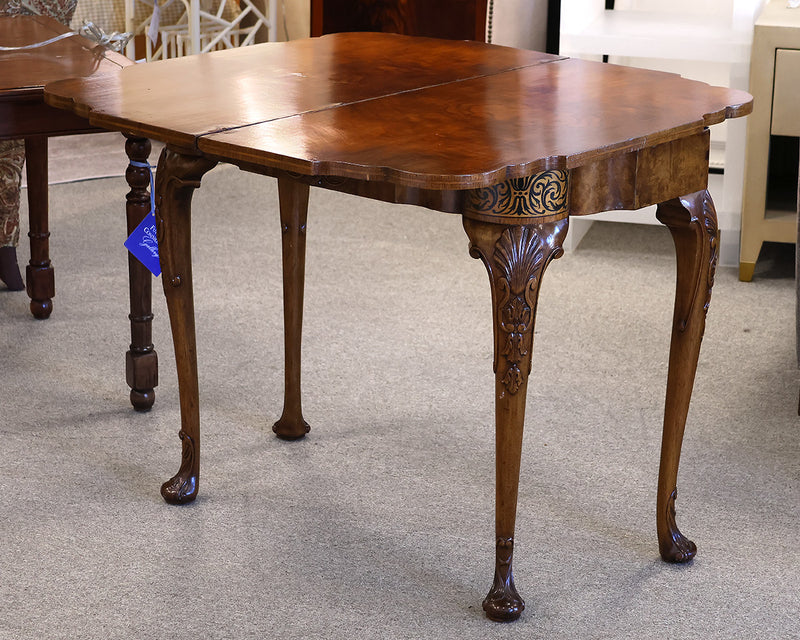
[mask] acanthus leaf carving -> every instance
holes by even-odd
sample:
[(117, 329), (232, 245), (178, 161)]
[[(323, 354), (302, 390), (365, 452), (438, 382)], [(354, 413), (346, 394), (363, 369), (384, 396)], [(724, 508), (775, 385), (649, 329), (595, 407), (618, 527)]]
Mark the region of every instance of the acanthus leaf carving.
[(516, 226), (507, 228), (498, 240), (493, 258), (497, 271), (498, 304), (497, 308), (498, 352), (506, 360), (506, 372), (501, 379), (510, 394), (515, 394), (523, 384), (529, 372), (535, 304), (535, 287), (545, 264), (543, 241), (530, 227)]

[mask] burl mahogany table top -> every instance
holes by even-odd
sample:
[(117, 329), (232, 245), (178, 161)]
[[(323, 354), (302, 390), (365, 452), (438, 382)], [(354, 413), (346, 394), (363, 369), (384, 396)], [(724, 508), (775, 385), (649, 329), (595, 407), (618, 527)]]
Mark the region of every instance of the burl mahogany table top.
[(450, 42), (375, 33), (342, 33), (317, 38), (252, 47), (131, 67), (112, 77), (88, 79), (48, 86), (48, 103), (77, 111), (99, 126), (128, 130), (203, 153), (314, 175), (331, 175), (437, 189), (475, 188), (548, 169), (566, 169), (701, 132), (707, 126), (750, 112), (750, 95), (683, 79), (676, 75), (596, 63), (473, 42)]
[(656, 504), (656, 526), (660, 555), (667, 562), (689, 562), (698, 550), (676, 525), (677, 473), (682, 440), (717, 261), (718, 231), (714, 205), (707, 189), (709, 126), (751, 112), (752, 100), (749, 94), (683, 79), (676, 75), (578, 60), (472, 42), (441, 41), (377, 33), (344, 33), (306, 40), (269, 44), (126, 68), (120, 74), (59, 82), (45, 87), (46, 101), (88, 118), (91, 124), (167, 142), (158, 167), (155, 198), (162, 279), (172, 326), (181, 400), (181, 467), (161, 488), (166, 501), (183, 504), (196, 498), (199, 484), (200, 419), (191, 271), (191, 196), (204, 174), (220, 160), (278, 178), (282, 238), (286, 369), (284, 410), (272, 429), (285, 440), (304, 437), (310, 428), (301, 415), (300, 356), (307, 208), (310, 185), (392, 202), (411, 203), (461, 215), (473, 257), (482, 259), (489, 275), (493, 313), (496, 426), (495, 575), (482, 607), (492, 620), (517, 619), (525, 606), (514, 585), (512, 563), (520, 460), (538, 292), (546, 266), (561, 254), (570, 216), (658, 204), (657, 218), (670, 229), (676, 248), (678, 270)]

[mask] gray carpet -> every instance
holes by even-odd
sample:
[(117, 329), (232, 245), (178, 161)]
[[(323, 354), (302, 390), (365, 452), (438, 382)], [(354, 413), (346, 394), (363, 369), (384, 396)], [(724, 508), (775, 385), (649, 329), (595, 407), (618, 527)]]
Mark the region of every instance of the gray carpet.
[(800, 638), (800, 425), (794, 341), (793, 254), (779, 247), (761, 261), (753, 283), (739, 283), (732, 268), (718, 272), (682, 458), (677, 519), (700, 550), (689, 566), (670, 566), (657, 559), (654, 501), (674, 278), (674, 256), (669, 234), (659, 227), (603, 223), (594, 225), (578, 250), (550, 265), (540, 298), (521, 483), (515, 569), (527, 609), (519, 622), (503, 626), (485, 620), (480, 606), (493, 572), (493, 419), (489, 290), (483, 266), (470, 257), (458, 217), (313, 191), (309, 220), (304, 352), (304, 411), (313, 431), (303, 442), (279, 442), (269, 428), (281, 411), (282, 375), (280, 256), (275, 181), (222, 166), (209, 174), (195, 197), (194, 256), (203, 439), (201, 497), (189, 507), (167, 506), (157, 490), (179, 465), (177, 385), (165, 306), (156, 282), (155, 338), (161, 365), (156, 407), (141, 415), (128, 407), (123, 354), (128, 342), (123, 213), (124, 179), (114, 178), (53, 186), (51, 250), (58, 284), (53, 317), (40, 323), (28, 316), (26, 294), (0, 290), (0, 399), (2, 450), (0, 477), (0, 639), (361, 638), (691, 639)]

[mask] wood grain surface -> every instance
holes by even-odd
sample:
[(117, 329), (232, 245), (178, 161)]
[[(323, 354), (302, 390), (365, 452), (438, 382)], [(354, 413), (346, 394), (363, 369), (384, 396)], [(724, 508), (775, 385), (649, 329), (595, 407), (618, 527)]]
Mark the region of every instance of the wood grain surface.
[(390, 182), (419, 188), (454, 189), (475, 188), (550, 168), (572, 168), (699, 133), (708, 125), (749, 113), (752, 99), (746, 92), (714, 87), (665, 73), (570, 59), (480, 43), (447, 41), (378, 33), (346, 33), (284, 43), (274, 43), (133, 67), (114, 76), (69, 81), (47, 86), (46, 101), (86, 115), (95, 125), (128, 131), (217, 157), (312, 175), (329, 175)]

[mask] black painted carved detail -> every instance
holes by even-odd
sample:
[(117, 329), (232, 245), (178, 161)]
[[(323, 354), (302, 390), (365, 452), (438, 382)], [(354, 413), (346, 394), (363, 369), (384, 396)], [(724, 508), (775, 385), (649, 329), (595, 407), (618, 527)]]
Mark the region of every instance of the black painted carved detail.
[(513, 179), (492, 186), (469, 191), (467, 195), (466, 211), (501, 217), (523, 217), (527, 218), (567, 214), (568, 193), (567, 182), (568, 171), (553, 170), (522, 178)]
[(530, 352), (533, 332), (532, 327), (535, 312), (537, 280), (545, 264), (543, 243), (539, 236), (528, 227), (510, 227), (503, 232), (495, 249), (493, 260), (498, 269), (497, 298), (498, 353), (504, 357), (507, 367), (501, 382), (512, 395), (517, 392), (530, 372)]

